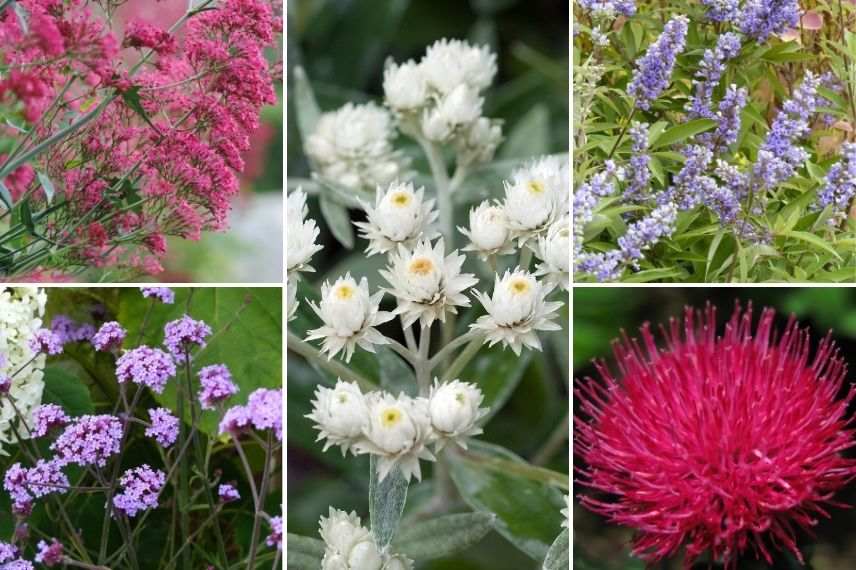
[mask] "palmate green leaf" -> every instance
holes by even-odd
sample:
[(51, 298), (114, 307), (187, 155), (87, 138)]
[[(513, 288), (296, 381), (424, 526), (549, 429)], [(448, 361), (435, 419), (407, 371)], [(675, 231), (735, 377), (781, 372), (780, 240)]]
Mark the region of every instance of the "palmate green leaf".
[(320, 207), (322, 215), (330, 230), (333, 235), (342, 245), (348, 249), (353, 249), (354, 245), (354, 232), (347, 209), (340, 204), (330, 199), (326, 196), (320, 197)]
[(370, 512), (371, 531), (379, 548), (384, 549), (390, 544), (396, 533), (405, 506), (409, 481), (405, 479), (398, 467), (394, 467), (381, 482), (378, 477), (376, 456), (372, 454), (370, 464), (369, 508)]
[(567, 570), (569, 563), (569, 529), (564, 529), (552, 544), (545, 558), (543, 566), (543, 570)]
[(420, 562), (436, 558), (442, 558), (474, 546), (493, 528), (496, 517), (492, 513), (475, 512), (441, 516), (402, 527), (392, 545), (392, 550)]
[(323, 541), (313, 538), (287, 533), (286, 539), (287, 557), (287, 568), (291, 570), (314, 570), (320, 568), (324, 554), (325, 548)]
[[(562, 493), (545, 480), (537, 480), (523, 476), (523, 472), (534, 469), (519, 457), (502, 447), (478, 441), (471, 441), (469, 453), (449, 454), (452, 479), (465, 502), (475, 510), (497, 515), (496, 530), (511, 543), (537, 561), (544, 560), (550, 546), (560, 532), (562, 519), (560, 510), (565, 507)], [(492, 460), (503, 462), (506, 469), (491, 464)], [(511, 466), (520, 466), (520, 472), (512, 471)]]
[(711, 119), (695, 119), (668, 129), (661, 135), (651, 141), (651, 148), (655, 149), (664, 147), (681, 142), (696, 135), (710, 130), (716, 127), (718, 123)]
[[(192, 291), (187, 288), (176, 288), (176, 304), (166, 305), (143, 298), (137, 289), (122, 289), (119, 299), (118, 319), (128, 330), (125, 347), (135, 347), (148, 307), (152, 307), (142, 339), (143, 344), (158, 346), (163, 343), (163, 327), (166, 322), (179, 318), (186, 313), (195, 319), (205, 321), (213, 330), (206, 347), (194, 353), (192, 364), (192, 378), (195, 392), (199, 387), (197, 375), (199, 369), (210, 364), (226, 364), (241, 391), (229, 403), (234, 404), (244, 403), (252, 391), (258, 388), (280, 388), (282, 384), (281, 344), (282, 334), (282, 293), (280, 288), (241, 288), (200, 288)], [(176, 391), (177, 379), (169, 381), (163, 394), (156, 396), (159, 403), (177, 412)], [(201, 418), (200, 429), (207, 434), (216, 433), (217, 417), (213, 411), (205, 411)], [(184, 368), (179, 365), (177, 376), (184, 382)]]

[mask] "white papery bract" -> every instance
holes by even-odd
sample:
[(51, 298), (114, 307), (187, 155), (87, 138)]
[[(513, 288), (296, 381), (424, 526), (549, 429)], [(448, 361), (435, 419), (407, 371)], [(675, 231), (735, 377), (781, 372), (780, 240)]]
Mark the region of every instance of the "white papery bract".
[(483, 201), (476, 207), (471, 209), (469, 213), (469, 229), (458, 227), (460, 232), (470, 239), (470, 243), (462, 250), (476, 252), (480, 258), (485, 259), (492, 255), (501, 255), (513, 253), (515, 249), (509, 238), (510, 234), (504, 209), (500, 204), (492, 204), (488, 201)]
[(319, 430), (318, 441), (326, 439), (323, 451), (334, 445), (340, 445), (343, 457), (354, 443), (359, 440), (368, 422), (368, 409), (365, 397), (356, 383), (346, 383), (339, 379), (333, 389), (321, 386), (316, 389), (315, 398), (312, 402), (313, 410), (307, 417), (315, 422), (315, 428)]
[(376, 545), (372, 536), (368, 530), (361, 526), (360, 518), (353, 512), (349, 513), (330, 507), (328, 517), (321, 517), (319, 522), (320, 534), (325, 544), (325, 549), (321, 570), (382, 570), (383, 564), (383, 557)]
[(477, 425), (478, 421), (488, 413), (488, 408), (481, 408), (484, 397), (481, 391), (475, 384), (463, 382), (457, 379), (450, 382), (441, 384), (436, 379), (429, 396), (429, 413), (431, 422), (437, 441), (437, 450), (441, 449), (447, 442), (451, 441), (463, 448), (467, 448), (465, 438), (480, 435), (484, 431)]
[(392, 144), (394, 133), (392, 118), (388, 111), (372, 103), (357, 105), (349, 103), (337, 110), (322, 114), (313, 133), (308, 137), (305, 146), (306, 153), (312, 161), (316, 173), (323, 179), (353, 190), (364, 190), (386, 185), (401, 176), (404, 165), (401, 154), (394, 151)]
[(441, 93), (446, 94), (451, 92), (460, 85), (464, 84), (477, 91), (484, 89), (491, 84), (497, 72), (496, 55), (490, 51), (489, 46), (474, 46), (464, 41), (455, 39), (449, 40), (444, 38), (429, 46), (421, 63), (424, 75), (428, 84)]
[(569, 218), (566, 217), (552, 224), (545, 235), (540, 237), (536, 254), (543, 262), (538, 265), (535, 276), (544, 276), (546, 283), (558, 285), (565, 291), (569, 291), (570, 277), (570, 227)]
[(306, 194), (299, 188), (287, 196), (287, 214), (286, 218), (287, 230), (287, 274), (298, 280), (300, 271), (310, 272), (315, 270), (308, 264), (313, 255), (322, 249), (322, 246), (314, 243), (320, 232), (314, 220), (306, 218), (308, 211), (306, 204)]
[(398, 468), (405, 479), (415, 478), (421, 480), (420, 458), (434, 462), (435, 458), (427, 447), (433, 440), (433, 432), (428, 410), (428, 401), (424, 398), (413, 398), (401, 393), (397, 398), (387, 393), (373, 392), (366, 396), (369, 416), (367, 425), (363, 432), (365, 437), (353, 445), (354, 449), (360, 453), (370, 453), (377, 457), (378, 478), (382, 482), (394, 468)]
[(532, 238), (536, 238), (548, 228), (555, 221), (569, 215), (570, 194), (568, 162), (557, 157), (547, 156), (536, 160), (512, 172), (511, 180), (505, 182), (505, 211), (512, 234), (519, 242), (521, 246)]
[(530, 273), (519, 268), (513, 271), (507, 271), (501, 279), (497, 274), (492, 297), (480, 291), (474, 293), (489, 314), (480, 317), (470, 328), (486, 333), (485, 340), (492, 346), (499, 342), (509, 347), (519, 356), (524, 346), (541, 351), (541, 344), (537, 334), (539, 330), (545, 331), (560, 330), (560, 326), (552, 320), (557, 317), (556, 311), (564, 305), (560, 302), (550, 302), (545, 299), (555, 286), (540, 282)]
[(394, 314), (380, 310), (380, 301), (383, 295), (383, 290), (370, 296), (367, 279), (363, 277), (359, 284), (347, 273), (345, 277), (339, 277), (331, 287), (327, 281), (322, 285), (320, 306), (310, 300), (309, 304), (324, 323), (321, 327), (308, 331), (307, 340), (322, 339), (322, 352), (328, 353), (328, 360), (343, 350), (345, 362), (350, 361), (356, 346), (373, 353), (375, 345), (388, 343), (388, 339), (374, 328), (392, 319)]
[(393, 109), (399, 112), (406, 112), (418, 109), (428, 103), (428, 88), (425, 75), (420, 64), (410, 60), (402, 64), (388, 63), (384, 71), (384, 77), (383, 86), (387, 104)]
[(380, 272), (391, 286), (387, 291), (396, 297), (398, 305), (394, 313), (401, 316), (403, 326), (408, 327), (418, 320), (422, 327), (429, 327), (436, 319), (444, 323), (447, 311), (457, 315), (457, 306), (470, 306), (470, 300), (464, 295), (464, 291), (478, 282), (473, 274), (461, 273), (461, 268), (465, 259), (465, 255), (460, 255), (455, 251), (445, 257), (444, 241), (441, 237), (432, 247), (430, 241), (420, 240), (412, 250), (400, 244), (395, 253), (391, 253), (389, 257), (390, 266)]
[(394, 250), (398, 245), (411, 246), (418, 238), (431, 239), (439, 235), (439, 232), (428, 227), (438, 218), (438, 213), (434, 208), (434, 199), (424, 200), (424, 188), (415, 189), (412, 183), (393, 182), (384, 190), (378, 186), (374, 208), (366, 203), (362, 203), (367, 215), (367, 222), (356, 222), (355, 225), (362, 231), (361, 236), (370, 241), (366, 252), (369, 256)]
[(474, 123), (481, 117), (483, 100), (474, 89), (465, 84), (461, 84), (440, 100), (437, 106), (430, 110), (426, 110), (422, 118), (422, 132), (428, 139), (434, 142), (445, 142), (455, 135), (460, 135), (465, 129), (468, 134), (470, 125)]
[(488, 162), (492, 159), (497, 148), (503, 139), (501, 121), (481, 117), (472, 123), (466, 131), (462, 131), (461, 136), (455, 140), (455, 148), (458, 155), (457, 159), (459, 163), (467, 164)]
[[(15, 442), (19, 438), (28, 438), (33, 412), (41, 403), (44, 388), (43, 371), (45, 364), (45, 354), (35, 355), (29, 344), (30, 339), (41, 327), (47, 296), (44, 290), (33, 287), (5, 287), (0, 290), (0, 375), (12, 377), (8, 396), (14, 399), (15, 408), (6, 397), (0, 398), (0, 454), (7, 455), (2, 445)], [(19, 424), (16, 418), (15, 406), (28, 424), (26, 427)]]

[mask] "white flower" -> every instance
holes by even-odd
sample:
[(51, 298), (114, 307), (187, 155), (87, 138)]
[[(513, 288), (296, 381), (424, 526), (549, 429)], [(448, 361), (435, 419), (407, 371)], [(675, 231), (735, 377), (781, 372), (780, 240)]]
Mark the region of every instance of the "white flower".
[(492, 297), (477, 290), (475, 295), (489, 313), (481, 317), (470, 327), (486, 332), (486, 340), (492, 346), (499, 342), (511, 347), (515, 354), (519, 355), (523, 346), (541, 351), (541, 345), (536, 331), (560, 330), (560, 326), (551, 320), (557, 317), (556, 312), (564, 303), (546, 301), (547, 296), (555, 286), (538, 282), (534, 276), (525, 270), (517, 269), (514, 272), (507, 271), (501, 279), (497, 274)]
[(567, 161), (548, 155), (514, 171), (510, 182), (505, 182), (506, 197), (505, 204), (505, 211), (512, 234), (523, 245), (529, 238), (537, 236), (556, 220), (569, 215), (570, 194), (569, 179), (569, 169)]
[(287, 322), (294, 320), (299, 303), (297, 299), (297, 284), (296, 279), (287, 279)]
[(298, 279), (300, 271), (315, 271), (308, 263), (312, 256), (323, 248), (315, 242), (320, 232), (314, 220), (306, 218), (308, 211), (306, 204), (306, 195), (300, 188), (288, 195), (287, 202), (286, 234), (287, 248), (287, 271), (289, 276), (293, 275)]
[(470, 124), (467, 130), (456, 141), (456, 148), (459, 162), (467, 164), (488, 162), (492, 159), (497, 148), (503, 139), (501, 121), (482, 117)]
[(305, 150), (317, 173), (322, 179), (331, 181), (352, 190), (361, 190), (386, 185), (401, 175), (403, 166), (400, 154), (394, 151), (392, 144), (394, 133), (392, 118), (388, 111), (372, 103), (361, 105), (349, 103), (334, 112), (322, 113), (314, 133), (307, 138)]
[(422, 120), (422, 130), (427, 138), (435, 142), (443, 142), (463, 128), (475, 122), (480, 118), (482, 111), (483, 99), (479, 96), (477, 91), (465, 84), (461, 84), (445, 95), (433, 109), (424, 113)]
[(425, 200), (423, 187), (415, 191), (412, 183), (392, 182), (384, 192), (381, 187), (377, 188), (375, 206), (363, 203), (367, 216), (367, 222), (356, 222), (355, 225), (362, 230), (361, 236), (370, 241), (367, 251), (369, 256), (394, 250), (398, 244), (409, 246), (418, 238), (432, 239), (440, 233), (435, 230), (429, 230), (428, 226), (438, 218), (438, 212), (433, 209), (434, 199)]
[(349, 361), (357, 345), (370, 352), (374, 352), (374, 344), (387, 344), (388, 340), (374, 328), (392, 319), (394, 314), (380, 310), (380, 300), (384, 294), (382, 290), (370, 296), (366, 277), (362, 278), (359, 284), (348, 274), (335, 281), (331, 287), (326, 280), (322, 286), (320, 307), (310, 300), (309, 304), (325, 324), (321, 327), (308, 331), (307, 340), (323, 339), (322, 352), (327, 352), (330, 359), (344, 349), (345, 361)]
[(441, 385), (436, 379), (429, 396), (429, 412), (432, 426), (438, 438), (438, 449), (442, 448), (449, 439), (464, 449), (468, 448), (464, 438), (480, 435), (484, 431), (475, 424), (489, 412), (488, 408), (479, 407), (483, 401), (484, 397), (481, 391), (475, 384), (463, 382), (457, 379)]
[(403, 393), (396, 398), (387, 393), (373, 392), (366, 396), (369, 412), (368, 424), (363, 431), (365, 438), (353, 446), (359, 453), (370, 453), (378, 457), (377, 467), (379, 480), (383, 480), (396, 466), (407, 480), (412, 476), (421, 481), (420, 459), (434, 461), (435, 457), (426, 446), (431, 443), (433, 436), (428, 410), (427, 400), (423, 398), (413, 399)]
[(315, 428), (319, 430), (318, 441), (326, 439), (323, 451), (334, 445), (341, 446), (343, 456), (360, 437), (368, 421), (368, 409), (365, 398), (356, 383), (346, 383), (339, 379), (333, 389), (322, 386), (317, 387), (313, 403), (313, 412), (305, 416), (316, 423)]
[(390, 253), (390, 266), (380, 272), (392, 287), (386, 290), (397, 298), (398, 305), (394, 313), (401, 316), (404, 327), (408, 327), (416, 321), (420, 321), (422, 327), (428, 327), (436, 320), (444, 322), (447, 311), (457, 315), (457, 306), (470, 306), (469, 299), (462, 293), (478, 281), (473, 274), (461, 273), (461, 268), (465, 259), (465, 255), (459, 255), (456, 251), (444, 257), (444, 242), (441, 237), (432, 248), (430, 241), (420, 240), (412, 250), (400, 244), (396, 253)]
[(561, 523), (563, 528), (570, 528), (570, 500), (569, 495), (565, 495), (564, 497), (566, 508), (560, 511), (564, 516), (565, 520)]
[(321, 570), (381, 570), (383, 563), (382, 555), (375, 543), (369, 531), (361, 525), (360, 519), (355, 512), (347, 513), (330, 507), (328, 517), (321, 517), (319, 523), (321, 536), (325, 544), (325, 551)]
[(428, 103), (428, 88), (421, 65), (410, 60), (402, 64), (388, 63), (384, 71), (383, 87), (387, 104), (396, 111), (403, 112), (414, 110)]
[[(0, 375), (13, 376), (9, 396), (15, 400), (15, 406), (24, 418), (28, 426), (32, 426), (32, 413), (41, 403), (44, 388), (43, 371), (45, 364), (45, 355), (36, 355), (29, 346), (29, 340), (35, 332), (42, 327), (42, 317), (44, 313), (47, 296), (44, 290), (33, 287), (0, 287)], [(3, 396), (0, 400), (0, 454), (6, 455), (2, 444), (16, 442), (18, 437), (25, 438), (29, 437), (29, 430), (19, 424), (15, 410), (7, 398)]]
[(509, 239), (510, 234), (504, 209), (500, 204), (492, 204), (488, 201), (484, 201), (469, 211), (469, 230), (462, 227), (458, 228), (460, 232), (470, 239), (470, 244), (464, 247), (464, 251), (476, 251), (482, 259), (486, 259), (491, 255), (501, 255), (513, 253), (515, 249)]
[(383, 570), (413, 570), (414, 566), (413, 561), (408, 558), (401, 555), (395, 555), (389, 558), (389, 559), (383, 567)]
[(461, 85), (467, 85), (478, 92), (490, 85), (497, 71), (496, 56), (487, 46), (474, 46), (464, 41), (443, 39), (429, 46), (421, 63), (424, 75), (429, 85), (444, 94), (449, 93)]
[(538, 243), (537, 256), (544, 261), (537, 266), (536, 276), (546, 276), (546, 282), (560, 285), (564, 290), (569, 291), (570, 251), (570, 229), (569, 218), (565, 217), (553, 223), (548, 229), (546, 236), (541, 236)]

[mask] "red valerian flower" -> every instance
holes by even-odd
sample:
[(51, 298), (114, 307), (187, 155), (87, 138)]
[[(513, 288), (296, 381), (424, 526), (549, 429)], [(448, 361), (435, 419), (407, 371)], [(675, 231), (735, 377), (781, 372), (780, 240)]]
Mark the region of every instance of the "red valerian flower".
[(704, 312), (686, 308), (682, 327), (674, 318), (667, 329), (660, 327), (667, 346), (659, 350), (648, 323), (641, 328), (642, 342), (624, 335), (613, 347), (620, 374), (616, 379), (603, 361), (595, 363), (602, 381), (587, 378), (576, 383), (583, 416), (575, 418), (576, 451), (584, 463), (579, 469), (580, 483), (596, 492), (581, 496), (581, 504), (615, 522), (636, 529), (632, 553), (652, 563), (685, 550), (684, 568), (688, 568), (706, 551), (729, 570), (736, 569), (740, 555), (751, 554), (772, 564), (772, 550), (788, 550), (802, 561), (797, 545), (797, 531), (810, 531), (820, 517), (829, 517), (828, 506), (846, 506), (834, 501), (833, 494), (856, 477), (856, 461), (841, 454), (854, 445), (853, 419), (847, 411), (856, 389), (843, 387), (847, 368), (828, 334), (811, 357), (810, 335), (792, 317), (780, 337), (774, 330), (774, 310), (765, 309), (753, 334), (751, 304), (745, 312), (738, 304), (721, 337), (716, 334), (715, 308), (708, 305)]

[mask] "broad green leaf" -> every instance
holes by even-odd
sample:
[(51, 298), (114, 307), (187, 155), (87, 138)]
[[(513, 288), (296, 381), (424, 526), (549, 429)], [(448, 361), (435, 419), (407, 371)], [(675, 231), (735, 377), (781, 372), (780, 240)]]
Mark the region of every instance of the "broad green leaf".
[(472, 441), (468, 453), (449, 454), (452, 477), (458, 490), (466, 503), (476, 510), (497, 515), (496, 530), (511, 543), (537, 561), (543, 560), (556, 536), (560, 533), (562, 520), (561, 509), (565, 507), (562, 493), (555, 487), (543, 482), (524, 477), (508, 469), (495, 468), (491, 463), (492, 459), (503, 461), (508, 466), (516, 465), (522, 468), (530, 467), (525, 461), (502, 447), (478, 441)]
[(473, 512), (469, 513), (446, 515), (424, 521), (420, 521), (402, 528), (393, 542), (392, 550), (419, 561), (445, 557), (475, 545), (493, 528), (495, 517), (492, 513)]
[(566, 570), (569, 566), (569, 529), (564, 529), (555, 540), (551, 546), (544, 561), (543, 570)]
[(287, 568), (291, 570), (309, 570), (320, 569), (325, 549), (323, 541), (313, 538), (287, 533), (286, 541), (287, 553)]
[(80, 379), (57, 365), (47, 365), (44, 371), (44, 380), (45, 384), (42, 402), (60, 404), (71, 417), (94, 413), (94, 409), (90, 393), (85, 383)]
[(339, 203), (333, 201), (326, 196), (320, 197), (320, 207), (322, 215), (331, 232), (337, 240), (348, 249), (353, 249), (354, 245), (354, 232), (347, 209)]
[(524, 159), (549, 153), (550, 131), (550, 117), (548, 108), (543, 104), (536, 104), (524, 116), (519, 119), (510, 132), (506, 141), (502, 146), (498, 159), (509, 159), (513, 158)]
[(661, 135), (651, 142), (651, 149), (661, 148), (681, 142), (689, 138), (712, 129), (716, 127), (718, 123), (710, 119), (695, 119), (668, 129)]
[(389, 545), (396, 533), (406, 501), (409, 481), (404, 477), (397, 466), (391, 470), (383, 481), (379, 481), (376, 456), (372, 455), (370, 465), (370, 479), (369, 496), (371, 531), (379, 548), (384, 549)]

